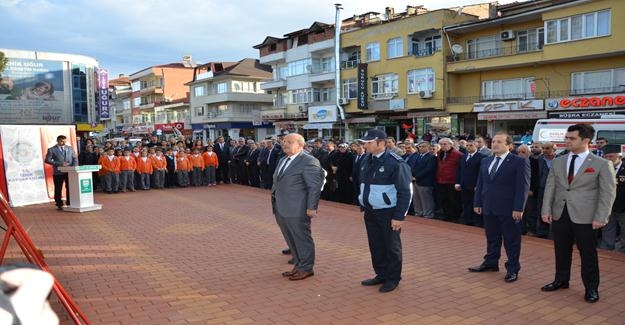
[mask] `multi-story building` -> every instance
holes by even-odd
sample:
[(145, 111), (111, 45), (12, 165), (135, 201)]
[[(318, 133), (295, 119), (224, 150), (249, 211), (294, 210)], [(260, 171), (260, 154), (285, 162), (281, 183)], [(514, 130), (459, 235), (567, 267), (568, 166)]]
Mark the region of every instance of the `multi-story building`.
[(395, 13), (393, 8), (387, 7), (384, 16), (372, 11), (343, 21), (340, 44), (342, 92), (340, 101), (351, 116), (348, 120), (353, 137), (357, 137), (368, 128), (375, 126), (382, 128), (391, 136), (406, 138), (405, 128), (420, 134), (427, 131), (443, 135), (457, 132), (453, 127), (458, 124), (446, 110), (446, 101), (445, 58), (451, 49), (443, 42), (444, 26), (470, 21), (476, 21), (480, 17), (488, 17), (494, 14), (494, 5), (488, 3), (461, 8), (429, 11), (422, 7), (408, 6), (404, 13)]
[(128, 132), (132, 132), (132, 109), (131, 105), (132, 99), (131, 97), (132, 91), (130, 79), (126, 76), (122, 74), (118, 78), (109, 80), (109, 90), (110, 98), (109, 105), (111, 114), (111, 118), (107, 121), (104, 122), (104, 129), (109, 137), (122, 136), (124, 131)]
[[(262, 121), (271, 121), (276, 127), (276, 131), (300, 132), (309, 138), (339, 136), (341, 132), (341, 125), (332, 122), (337, 121), (335, 79), (334, 36), (334, 26), (325, 23), (315, 22), (308, 28), (286, 34), (281, 38), (268, 36), (261, 44), (254, 46), (260, 52), (260, 63), (271, 65), (273, 72), (272, 77), (261, 85), (262, 89), (272, 94), (273, 98), (273, 106), (261, 112)], [(324, 120), (331, 123), (309, 123), (309, 116), (321, 116), (321, 112), (325, 112)]]
[(197, 66), (194, 71), (192, 81), (185, 84), (189, 86), (191, 113), (190, 120), (194, 138), (205, 140), (223, 136), (234, 138), (243, 137), (252, 138), (259, 140), (274, 134), (274, 127), (272, 123), (261, 120), (261, 111), (266, 108), (271, 108), (273, 96), (261, 89), (261, 82), (272, 76), (271, 66), (260, 64), (258, 59), (247, 58), (237, 62), (213, 62)]
[[(195, 65), (192, 61), (190, 56), (185, 56), (181, 63), (175, 63), (153, 66), (134, 73), (129, 76), (132, 89), (131, 97), (132, 123), (131, 135), (145, 135), (154, 131), (160, 135), (166, 136), (169, 132), (173, 134), (179, 132), (188, 135), (192, 135), (189, 116), (189, 88), (184, 84), (193, 79), (193, 73)], [(172, 128), (177, 128), (174, 133)]]
[(595, 117), (605, 114), (625, 113), (625, 2), (610, 0), (538, 0), (499, 6), (500, 17), (475, 22), (446, 26), (444, 30), (453, 51), (447, 56), (448, 100), (447, 110), (460, 116), (460, 130), (466, 132), (491, 135), (498, 131), (520, 134), (532, 129), (537, 118), (554, 117)]
[(6, 49), (0, 49), (9, 60), (5, 70), (0, 75), (0, 120), (2, 124), (75, 124), (78, 136), (89, 132), (102, 130), (102, 126), (98, 123), (100, 118), (96, 106), (96, 98), (95, 79), (98, 62), (93, 58), (82, 55)]

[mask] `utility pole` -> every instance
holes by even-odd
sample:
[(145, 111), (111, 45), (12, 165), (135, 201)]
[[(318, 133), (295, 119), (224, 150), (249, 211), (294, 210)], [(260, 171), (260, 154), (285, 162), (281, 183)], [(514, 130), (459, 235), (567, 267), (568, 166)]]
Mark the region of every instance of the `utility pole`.
[(335, 80), (336, 106), (339, 113), (341, 119), (344, 124), (344, 142), (350, 142), (349, 135), (348, 123), (345, 117), (345, 113), (343, 108), (340, 102), (341, 86), (340, 67), (341, 69), (340, 60), (340, 39), (341, 29), (340, 10), (344, 8), (338, 3), (334, 5), (336, 10), (335, 21), (335, 39), (334, 44), (335, 72)]

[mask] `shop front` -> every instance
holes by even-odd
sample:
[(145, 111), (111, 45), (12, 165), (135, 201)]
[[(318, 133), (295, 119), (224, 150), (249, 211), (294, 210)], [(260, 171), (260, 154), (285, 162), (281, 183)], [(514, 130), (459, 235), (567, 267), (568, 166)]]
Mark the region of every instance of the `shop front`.
[(625, 94), (611, 94), (609, 95), (585, 96), (575, 96), (556, 98), (550, 98), (546, 100), (546, 107), (549, 118), (576, 119), (588, 119), (608, 117), (625, 117)]
[(512, 101), (488, 102), (482, 102), (474, 103), (472, 112), (477, 113), (477, 121), (486, 121), (486, 135), (492, 136), (498, 132), (505, 132), (514, 136), (520, 136), (533, 129), (535, 124), (538, 119), (546, 118), (547, 114), (544, 110), (544, 100), (510, 100)]

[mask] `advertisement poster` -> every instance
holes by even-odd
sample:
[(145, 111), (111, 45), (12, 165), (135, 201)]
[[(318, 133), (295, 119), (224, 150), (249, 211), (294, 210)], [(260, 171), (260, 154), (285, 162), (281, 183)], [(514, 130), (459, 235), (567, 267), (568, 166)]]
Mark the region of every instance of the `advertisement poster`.
[(66, 125), (60, 126), (12, 125), (0, 125), (0, 145), (3, 164), (0, 168), (0, 186), (8, 198), (12, 206), (21, 206), (49, 202), (54, 194), (54, 189), (52, 177), (53, 167), (44, 163), (45, 156), (48, 148), (56, 144), (56, 137), (61, 134), (66, 135), (68, 139), (67, 144), (76, 148), (76, 140), (75, 127)]
[(70, 124), (69, 117), (66, 109), (67, 105), (63, 79), (63, 71), (64, 61), (53, 61), (9, 58), (8, 63), (0, 78), (0, 119), (3, 123), (12, 124)]

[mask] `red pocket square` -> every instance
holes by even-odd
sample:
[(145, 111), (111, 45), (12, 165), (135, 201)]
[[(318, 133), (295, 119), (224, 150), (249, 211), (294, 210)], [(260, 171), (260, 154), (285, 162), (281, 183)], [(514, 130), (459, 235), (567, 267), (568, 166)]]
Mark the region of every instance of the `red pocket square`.
[(594, 173), (595, 171), (595, 169), (591, 167), (587, 168), (586, 168), (584, 172), (587, 173)]

